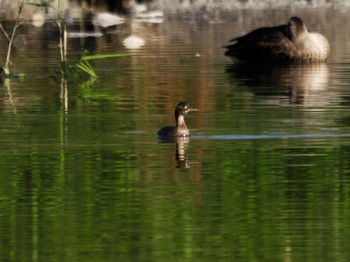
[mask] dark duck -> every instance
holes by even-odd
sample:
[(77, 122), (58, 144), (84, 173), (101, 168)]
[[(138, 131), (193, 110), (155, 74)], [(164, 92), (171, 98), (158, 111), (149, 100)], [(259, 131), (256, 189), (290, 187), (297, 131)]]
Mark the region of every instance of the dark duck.
[(175, 112), (175, 116), (176, 126), (167, 126), (163, 127), (158, 131), (157, 136), (160, 138), (168, 138), (185, 137), (190, 136), (190, 132), (186, 125), (185, 120), (184, 118), (187, 113), (191, 111), (198, 111), (198, 109), (192, 108), (190, 108), (190, 104), (186, 102), (180, 102), (176, 107)]
[(235, 43), (225, 46), (227, 49), (225, 55), (231, 58), (234, 63), (240, 62), (255, 63), (318, 63), (325, 62), (329, 54), (329, 44), (326, 38), (321, 34), (313, 32), (309, 32), (303, 20), (298, 17), (293, 17), (289, 19), (287, 24), (274, 27), (265, 27), (254, 30), (246, 35), (234, 38), (230, 41)]

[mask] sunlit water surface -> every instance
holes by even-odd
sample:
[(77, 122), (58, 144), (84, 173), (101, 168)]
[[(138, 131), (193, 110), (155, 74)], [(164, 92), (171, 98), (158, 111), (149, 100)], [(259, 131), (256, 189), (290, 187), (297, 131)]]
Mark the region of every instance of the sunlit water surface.
[[(132, 56), (99, 60), (91, 62), (98, 76), (96, 82), (83, 81), (65, 86), (46, 77), (59, 69), (58, 43), (45, 32), (28, 24), (23, 26), (13, 58), (14, 71), (26, 74), (25, 78), (11, 79), (1, 84), (0, 111), (0, 233), (0, 257), (5, 261), (270, 261), (350, 261), (350, 211), (350, 43), (348, 38), (350, 18), (347, 12), (306, 10), (298, 11), (312, 30), (320, 31), (329, 38), (332, 50), (328, 63), (323, 65), (268, 68), (231, 67), (229, 60), (224, 57), (222, 48), (233, 36), (245, 33), (258, 26), (285, 23), (286, 17), (296, 14), (286, 10), (255, 14), (243, 13), (214, 20), (183, 19), (169, 16), (160, 24), (129, 21), (100, 38), (69, 38), (69, 59), (73, 64), (85, 48), (94, 53), (124, 52)], [(158, 141), (156, 135), (159, 127), (174, 123), (173, 108), (182, 100), (189, 100), (201, 111), (190, 113), (186, 118), (193, 137), (168, 143)], [(136, 50), (126, 49), (121, 42), (132, 33), (144, 39), (146, 45)]]

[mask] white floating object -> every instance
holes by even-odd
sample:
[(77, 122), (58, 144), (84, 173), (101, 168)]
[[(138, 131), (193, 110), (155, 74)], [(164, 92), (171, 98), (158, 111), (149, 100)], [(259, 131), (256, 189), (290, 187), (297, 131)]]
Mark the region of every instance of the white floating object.
[(159, 18), (164, 16), (164, 12), (160, 10), (155, 10), (153, 11), (144, 12), (138, 13), (136, 14), (136, 18), (145, 19), (155, 18)]
[(131, 6), (131, 8), (132, 12), (137, 14), (138, 13), (139, 13), (147, 11), (147, 6), (144, 4), (135, 4)]
[(145, 45), (145, 41), (141, 38), (133, 35), (130, 35), (130, 36), (124, 39), (123, 44), (126, 48), (131, 49), (137, 49)]
[(100, 32), (68, 32), (67, 36), (69, 37), (67, 38), (78, 38), (95, 37), (101, 37), (104, 35)]
[(164, 22), (164, 19), (161, 17), (157, 17), (153, 18), (149, 18), (145, 19), (137, 18), (137, 21), (142, 22), (150, 23), (155, 24), (159, 24)]
[(34, 25), (36, 27), (41, 27), (45, 22), (45, 16), (41, 13), (37, 13), (33, 14), (33, 15), (31, 19), (32, 21), (32, 25)]
[(102, 27), (108, 27), (124, 23), (125, 21), (126, 20), (122, 17), (109, 13), (105, 12), (103, 13), (99, 13), (96, 17), (95, 24), (96, 24)]

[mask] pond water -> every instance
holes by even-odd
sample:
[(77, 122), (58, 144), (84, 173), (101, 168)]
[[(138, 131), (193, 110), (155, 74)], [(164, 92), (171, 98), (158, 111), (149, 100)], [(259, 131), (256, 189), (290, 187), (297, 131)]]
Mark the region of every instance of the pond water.
[[(95, 38), (69, 38), (69, 59), (73, 64), (85, 49), (97, 54), (116, 52), (128, 53), (132, 56), (96, 60), (91, 62), (98, 76), (95, 82), (88, 81), (64, 86), (46, 76), (60, 69), (58, 46), (51, 29), (24, 24), (16, 40), (17, 48), (13, 54), (13, 70), (27, 77), (5, 81), (0, 87), (0, 233), (0, 256), (3, 261), (284, 261), (350, 261), (350, 209), (350, 11), (312, 8), (303, 10), (239, 11), (233, 15), (202, 19), (191, 16), (166, 16), (163, 23), (156, 24), (130, 20), (102, 36)], [(288, 17), (296, 14), (303, 18), (311, 30), (322, 32), (329, 39), (332, 50), (328, 63), (314, 66), (296, 66), (269, 68), (232, 68), (222, 48), (231, 38), (260, 26), (284, 23)], [(167, 143), (158, 141), (156, 135), (159, 128), (174, 122), (174, 106), (182, 100), (190, 101), (199, 111), (188, 114), (186, 120), (192, 134), (190, 139)], [(145, 40), (145, 45), (138, 49), (126, 49), (122, 41), (132, 33)], [(7, 41), (1, 36), (1, 46)], [(6, 50), (1, 49), (2, 58)]]

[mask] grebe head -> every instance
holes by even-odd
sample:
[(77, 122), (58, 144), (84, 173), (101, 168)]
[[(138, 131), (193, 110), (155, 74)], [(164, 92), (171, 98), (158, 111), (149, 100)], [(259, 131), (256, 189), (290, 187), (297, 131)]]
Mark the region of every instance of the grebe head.
[(193, 111), (198, 111), (198, 109), (192, 108), (191, 108), (189, 103), (184, 101), (182, 102), (180, 102), (177, 106), (175, 110), (175, 117), (176, 121), (179, 117), (180, 116), (185, 116), (188, 112)]
[(308, 30), (303, 21), (303, 20), (298, 17), (293, 17), (289, 19), (286, 30), (287, 31), (286, 33), (289, 38), (293, 41), (296, 41), (301, 40), (307, 35), (308, 31)]

